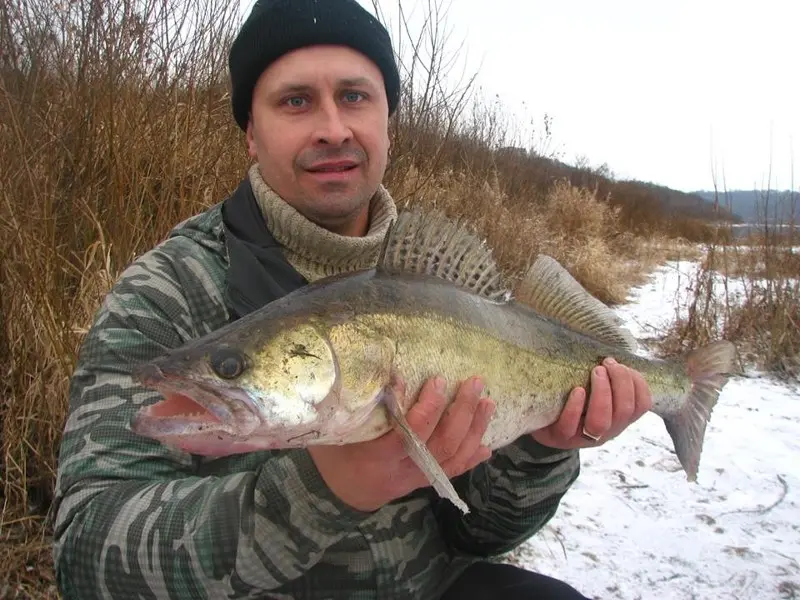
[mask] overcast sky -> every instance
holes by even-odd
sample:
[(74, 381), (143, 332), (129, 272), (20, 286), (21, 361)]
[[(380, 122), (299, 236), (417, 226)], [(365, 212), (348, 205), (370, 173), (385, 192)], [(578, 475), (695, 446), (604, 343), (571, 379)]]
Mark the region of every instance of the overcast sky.
[[(728, 189), (766, 187), (772, 160), (771, 186), (785, 189), (791, 185), (792, 153), (800, 154), (800, 0), (448, 0), (447, 24), (451, 30), (451, 49), (463, 42), (462, 65), (470, 72), (478, 71), (478, 81), (487, 96), (498, 94), (505, 107), (539, 124), (546, 113), (552, 117), (553, 146), (568, 163), (583, 154), (594, 167), (606, 163), (617, 177), (647, 180), (681, 190), (711, 189), (715, 167), (720, 188), (724, 174)], [(405, 11), (422, 15), (429, 0), (402, 0)], [(396, 22), (397, 0), (378, 0), (388, 21)], [(800, 188), (800, 161), (796, 160), (794, 190)], [(372, 11), (372, 0), (358, 1)]]

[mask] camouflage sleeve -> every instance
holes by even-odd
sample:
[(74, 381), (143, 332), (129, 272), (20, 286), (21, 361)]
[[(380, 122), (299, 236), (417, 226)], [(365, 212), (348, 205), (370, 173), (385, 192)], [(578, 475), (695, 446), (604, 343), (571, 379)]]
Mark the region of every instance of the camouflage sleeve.
[(321, 558), (323, 552), (367, 516), (344, 505), (327, 488), (306, 451), (264, 454), (264, 461), (240, 472), (223, 476), (200, 476), (191, 457), (131, 433), (128, 425), (137, 408), (156, 399), (154, 392), (135, 386), (129, 375), (130, 364), (155, 356), (195, 335), (199, 320), (194, 320), (183, 290), (213, 287), (197, 261), (180, 271), (181, 287), (170, 259), (154, 250), (130, 267), (106, 299), (82, 347), (70, 389), (70, 409), (60, 452), (55, 506), (54, 557), (58, 583), (65, 599), (118, 598), (242, 598), (256, 590), (272, 590), (303, 574)]
[(539, 444), (529, 436), (524, 436), (512, 444), (495, 452), (492, 458), (452, 481), (460, 496), (470, 505), (470, 514), (464, 515), (449, 502), (440, 501), (436, 511), (443, 537), (456, 550), (483, 557), (497, 555), (511, 550), (541, 529), (555, 513), (562, 498), (578, 476), (580, 465), (578, 451), (552, 450)]

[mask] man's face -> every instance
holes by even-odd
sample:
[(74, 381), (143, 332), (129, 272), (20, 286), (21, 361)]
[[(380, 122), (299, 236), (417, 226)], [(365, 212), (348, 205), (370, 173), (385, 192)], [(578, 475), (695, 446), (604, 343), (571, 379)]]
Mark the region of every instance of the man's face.
[(258, 161), (264, 179), (276, 193), (302, 214), (317, 224), (342, 233), (364, 226), (367, 221), (369, 202), (383, 179), (388, 157), (388, 104), (381, 72), (375, 64), (363, 55), (347, 47), (333, 46), (314, 46), (297, 50), (285, 55), (270, 65), (257, 81), (252, 100), (252, 112), (247, 135), (250, 156)]

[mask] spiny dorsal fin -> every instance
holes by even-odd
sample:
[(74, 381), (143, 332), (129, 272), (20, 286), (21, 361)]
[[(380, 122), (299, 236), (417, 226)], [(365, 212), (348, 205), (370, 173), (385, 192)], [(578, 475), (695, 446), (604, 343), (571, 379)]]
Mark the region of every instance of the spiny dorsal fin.
[(437, 211), (425, 213), (417, 211), (405, 211), (400, 213), (386, 235), (377, 267), (387, 272), (424, 274), (433, 275), (470, 290), (486, 298), (497, 301), (506, 301), (510, 296), (510, 292), (488, 246), (466, 226)]
[(617, 345), (631, 352), (636, 352), (637, 343), (628, 330), (624, 328), (621, 320), (610, 308), (594, 297), (561, 265), (551, 257), (540, 254), (534, 264), (530, 267), (520, 283), (515, 295), (517, 300), (531, 306), (535, 311), (561, 322), (573, 329), (596, 338), (612, 345)]

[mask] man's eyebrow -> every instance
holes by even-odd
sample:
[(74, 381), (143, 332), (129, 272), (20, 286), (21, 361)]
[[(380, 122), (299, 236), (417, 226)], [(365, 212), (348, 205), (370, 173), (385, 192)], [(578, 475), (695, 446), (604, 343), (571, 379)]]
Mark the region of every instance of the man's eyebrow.
[[(281, 85), (276, 88), (274, 93), (279, 94), (308, 92), (313, 91), (314, 86), (302, 83), (287, 83)], [(374, 83), (367, 77), (340, 78), (337, 82), (338, 87), (374, 87)]]
[(288, 84), (283, 84), (277, 87), (274, 91), (275, 94), (298, 93), (303, 92), (307, 92), (312, 90), (312, 86), (304, 84), (298, 84), (286, 83)]
[(340, 79), (338, 82), (341, 87), (348, 87), (373, 86), (373, 82), (369, 78), (365, 77), (357, 77), (353, 78), (348, 78)]

